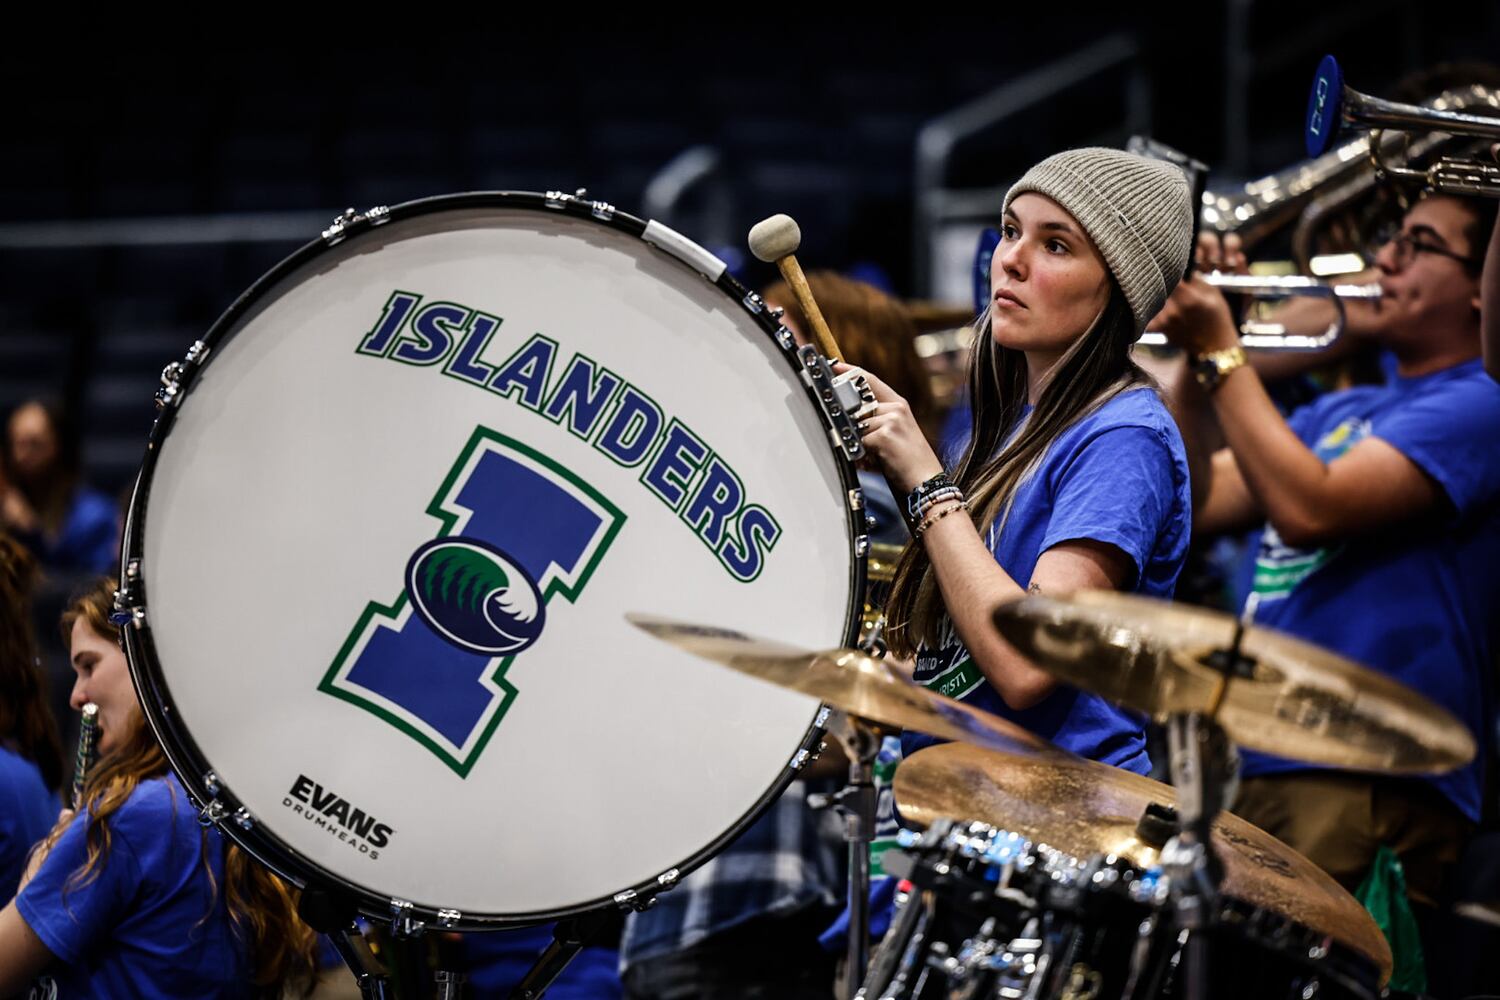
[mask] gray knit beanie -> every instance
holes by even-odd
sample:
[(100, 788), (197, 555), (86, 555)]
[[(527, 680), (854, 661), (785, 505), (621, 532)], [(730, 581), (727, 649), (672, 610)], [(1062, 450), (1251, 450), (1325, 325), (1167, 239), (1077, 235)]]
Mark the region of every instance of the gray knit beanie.
[(1148, 321), (1158, 312), (1185, 271), (1191, 250), (1193, 221), (1190, 189), (1184, 171), (1169, 163), (1103, 147), (1089, 147), (1059, 152), (1034, 166), (1008, 191), (1003, 205), (1007, 211), (1018, 194), (1036, 192), (1051, 198), (1075, 218), (1098, 248), (1132, 310), (1137, 335), (1144, 330)]

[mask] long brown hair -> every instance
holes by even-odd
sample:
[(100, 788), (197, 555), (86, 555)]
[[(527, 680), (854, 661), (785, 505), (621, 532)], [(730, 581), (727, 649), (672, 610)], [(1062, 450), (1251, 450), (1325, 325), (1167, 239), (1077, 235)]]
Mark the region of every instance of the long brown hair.
[[(267, 997), (279, 997), (287, 989), (306, 996), (316, 982), (316, 935), (297, 915), (297, 893), (234, 845), (228, 843), (223, 866), (225, 900), (234, 933), (249, 944), (258, 992)], [(111, 850), (111, 834), (106, 820), (124, 804), (141, 782), (166, 775), (170, 769), (164, 752), (138, 711), (131, 714), (128, 732), (121, 734), (119, 744), (101, 759), (86, 779), (81, 808), (88, 810), (86, 863), (67, 881), (65, 888), (83, 886), (97, 877)], [(118, 643), (121, 629), (110, 620), (115, 583), (106, 577), (73, 601), (62, 617), (62, 633), (70, 642), (74, 623), (81, 620), (101, 638)], [(207, 834), (204, 830), (201, 845), (205, 874), (213, 882), (207, 851)], [(48, 838), (55, 841), (67, 824), (60, 824)]]
[[(968, 388), (973, 410), (969, 443), (952, 478), (970, 502), (969, 516), (982, 534), (997, 521), (1001, 530), (1018, 488), (1037, 470), (1054, 440), (1070, 426), (1124, 390), (1156, 384), (1130, 358), (1130, 346), (1136, 338), (1133, 316), (1121, 289), (1111, 276), (1109, 300), (1093, 327), (1069, 347), (1042, 388), (1033, 411), (1027, 416), (1027, 362), (1024, 352), (996, 344), (991, 333), (989, 308), (976, 321), (977, 336), (968, 371)], [(906, 547), (896, 569), (886, 610), (888, 621), (886, 636), (891, 651), (902, 656), (913, 656), (918, 645), (937, 646), (945, 613), (932, 565), (924, 547), (915, 540)]]
[(31, 594), (37, 578), (36, 563), (27, 550), (0, 529), (0, 741), (13, 744), (19, 754), (36, 765), (48, 789), (58, 789), (62, 781), (64, 761), (58, 727), (49, 702), (46, 678), (38, 661), (38, 651), (31, 623)]
[[(928, 375), (916, 351), (915, 341), (918, 332), (904, 304), (873, 285), (822, 269), (806, 275), (811, 291), (849, 362), (875, 373), (907, 401), (915, 418), (929, 440), (935, 440), (940, 419)], [(807, 337), (811, 337), (810, 323), (785, 281), (777, 280), (764, 289), (763, 298), (784, 308), (788, 320)]]

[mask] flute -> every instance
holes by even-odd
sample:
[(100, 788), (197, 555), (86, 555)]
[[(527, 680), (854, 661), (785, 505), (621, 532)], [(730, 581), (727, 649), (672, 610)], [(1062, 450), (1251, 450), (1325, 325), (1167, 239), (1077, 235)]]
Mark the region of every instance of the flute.
[(81, 720), (79, 736), (75, 758), (75, 768), (72, 786), (72, 808), (78, 809), (82, 802), (84, 786), (88, 773), (98, 756), (98, 706), (92, 702), (84, 705), (81, 711)]

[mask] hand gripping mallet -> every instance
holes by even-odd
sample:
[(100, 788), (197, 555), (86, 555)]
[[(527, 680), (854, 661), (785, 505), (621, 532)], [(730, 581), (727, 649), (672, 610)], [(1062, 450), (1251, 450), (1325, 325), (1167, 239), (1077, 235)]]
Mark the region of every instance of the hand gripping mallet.
[[(819, 352), (830, 361), (841, 362), (845, 360), (814, 297), (795, 255), (801, 240), (800, 228), (794, 219), (784, 214), (778, 214), (761, 221), (749, 230), (748, 241), (750, 250), (759, 260), (775, 264), (795, 297), (811, 328), (811, 334)], [(875, 408), (874, 396), (861, 374), (845, 373), (833, 379), (833, 390), (840, 405), (857, 421)]]

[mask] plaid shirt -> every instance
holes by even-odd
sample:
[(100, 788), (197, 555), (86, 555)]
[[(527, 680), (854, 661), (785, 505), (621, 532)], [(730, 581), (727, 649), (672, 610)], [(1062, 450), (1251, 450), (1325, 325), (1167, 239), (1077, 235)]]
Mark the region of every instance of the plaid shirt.
[(670, 890), (659, 895), (656, 904), (644, 913), (632, 913), (627, 919), (621, 944), (621, 967), (683, 950), (758, 915), (793, 913), (811, 904), (839, 905), (845, 891), (845, 850), (836, 816), (829, 811), (814, 811), (807, 807), (808, 782), (794, 781), (781, 797), (729, 846)]

